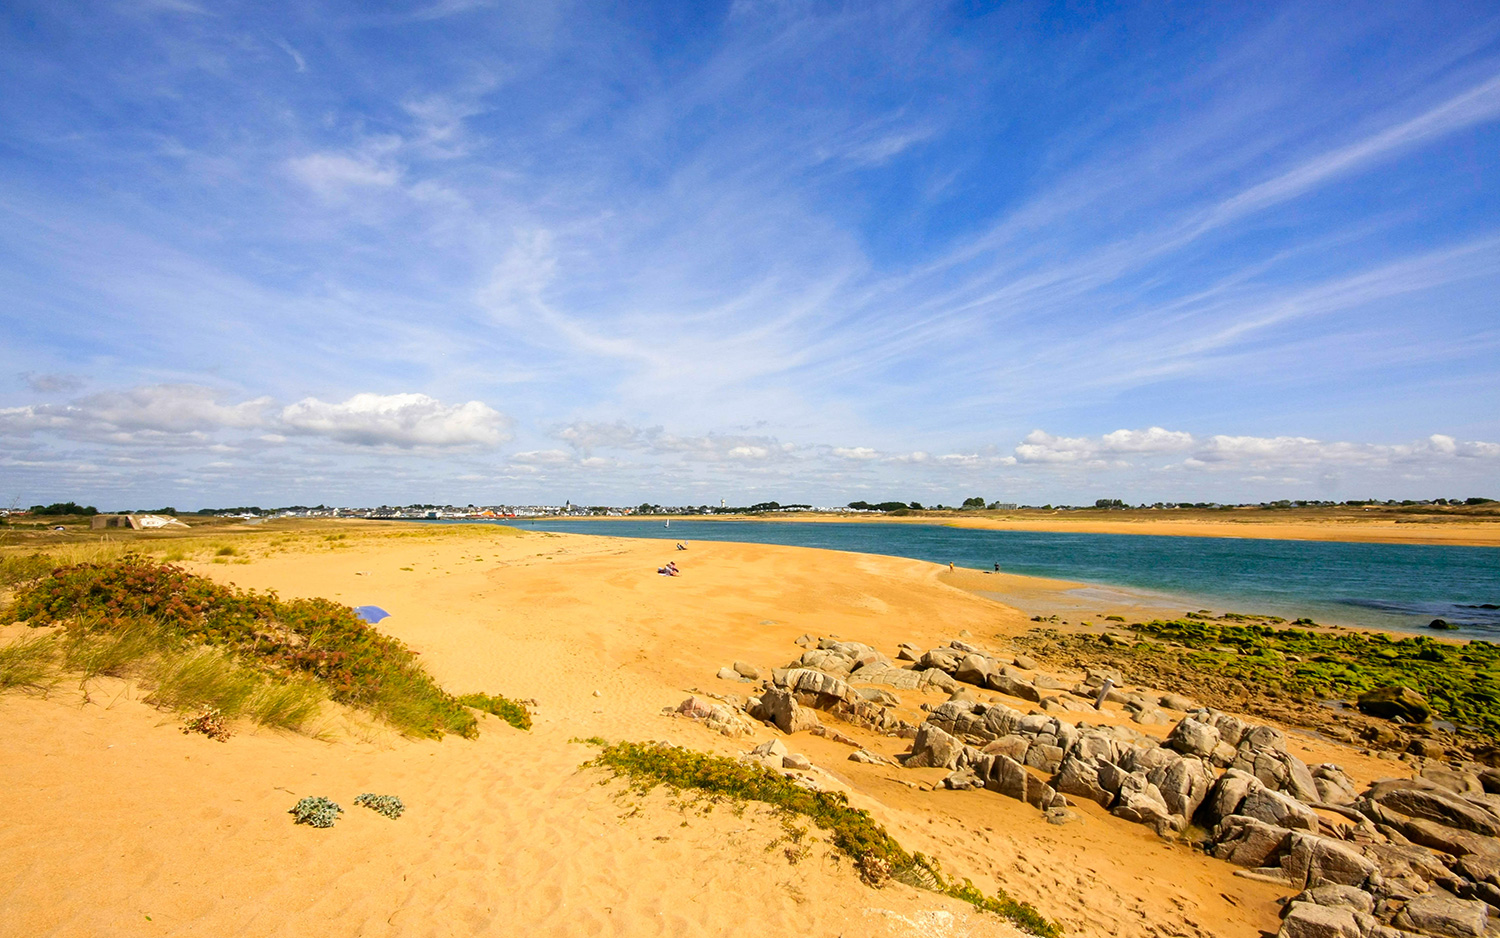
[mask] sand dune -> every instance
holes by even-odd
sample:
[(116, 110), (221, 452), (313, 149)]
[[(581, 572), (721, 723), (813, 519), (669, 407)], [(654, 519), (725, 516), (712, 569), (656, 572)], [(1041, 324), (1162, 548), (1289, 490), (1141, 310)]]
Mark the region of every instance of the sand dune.
[[(486, 716), (480, 740), (412, 741), (333, 719), (327, 740), (244, 730), (225, 745), (178, 732), (175, 718), (147, 707), (121, 682), (98, 682), (87, 706), (68, 688), (41, 699), (11, 692), (0, 699), (0, 855), (0, 934), (363, 935), (739, 935), (769, 931), (813, 935), (1013, 935), (1012, 926), (954, 901), (899, 885), (868, 889), (825, 843), (793, 866), (776, 846), (782, 823), (763, 808), (694, 810), (659, 792), (639, 797), (579, 766), (595, 751), (574, 738), (658, 739), (731, 755), (777, 733), (733, 741), (660, 712), (693, 690), (745, 694), (749, 685), (717, 680), (716, 669), (738, 658), (769, 668), (792, 659), (799, 634), (835, 635), (893, 649), (898, 641), (936, 644), (964, 630), (995, 643), (1029, 625), (1022, 614), (939, 581), (938, 567), (908, 560), (756, 545), (696, 543), (675, 555), (660, 542), (558, 535), (390, 537), (374, 531), (328, 548), (308, 541), (269, 552), (249, 543), (250, 564), (198, 564), (200, 572), (245, 586), (380, 605), (393, 614), (381, 627), (411, 644), (442, 683), (453, 691), (485, 690), (538, 701), (535, 729), (525, 734)], [(801, 734), (786, 741), (828, 772), (909, 847), (939, 857), (949, 870), (1029, 901), (1073, 935), (1255, 935), (1276, 926), (1278, 888), (1232, 876), (1232, 869), (1085, 805), (1083, 823), (1055, 828), (1026, 805), (986, 793), (924, 790), (945, 773), (849, 763), (847, 746)], [(347, 812), (330, 831), (293, 826), (286, 810), (309, 793), (330, 796)], [(400, 795), (409, 812), (394, 822), (352, 804), (362, 790)], [(895, 754), (906, 742), (847, 730), (874, 751)], [(675, 556), (685, 575), (658, 578), (655, 567)], [(906, 710), (943, 698), (902, 693)], [(1351, 774), (1376, 774), (1381, 765), (1352, 764)]]

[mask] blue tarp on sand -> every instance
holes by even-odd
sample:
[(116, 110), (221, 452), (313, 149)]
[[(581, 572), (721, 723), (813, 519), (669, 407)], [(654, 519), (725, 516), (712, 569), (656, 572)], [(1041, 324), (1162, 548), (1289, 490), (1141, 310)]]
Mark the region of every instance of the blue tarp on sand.
[(367, 622), (372, 624), (377, 623), (391, 614), (377, 606), (369, 605), (354, 607), (354, 612)]

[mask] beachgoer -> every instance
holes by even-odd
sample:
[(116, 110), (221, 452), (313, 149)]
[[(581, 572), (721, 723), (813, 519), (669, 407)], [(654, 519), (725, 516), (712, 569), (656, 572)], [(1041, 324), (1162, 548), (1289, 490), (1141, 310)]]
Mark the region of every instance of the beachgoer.
[(1000, 566), (997, 561), (994, 564), (994, 569), (995, 573), (1000, 571)]
[(681, 542), (677, 542), (676, 549), (680, 551), (687, 549), (685, 545)]
[(954, 569), (954, 562), (950, 561), (949, 564), (951, 573)]

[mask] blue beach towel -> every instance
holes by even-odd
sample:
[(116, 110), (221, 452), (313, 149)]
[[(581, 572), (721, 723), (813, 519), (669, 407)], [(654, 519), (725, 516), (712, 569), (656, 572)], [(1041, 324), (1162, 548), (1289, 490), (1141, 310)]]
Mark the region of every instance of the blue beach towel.
[(367, 605), (353, 608), (355, 613), (367, 622), (372, 624), (377, 623), (391, 614), (377, 606)]

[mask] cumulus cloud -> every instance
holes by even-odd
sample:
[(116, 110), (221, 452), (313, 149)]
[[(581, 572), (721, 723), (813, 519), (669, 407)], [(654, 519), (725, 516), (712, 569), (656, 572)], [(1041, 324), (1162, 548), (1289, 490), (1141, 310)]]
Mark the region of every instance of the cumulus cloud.
[(837, 447), (832, 450), (833, 455), (840, 459), (855, 461), (866, 461), (878, 459), (880, 455), (875, 449), (867, 447)]
[(406, 448), (417, 446), (451, 447), (472, 446), (495, 446), (510, 439), (510, 419), (477, 400), (450, 406), (423, 394), (410, 393), (387, 395), (361, 393), (341, 403), (326, 402), (310, 397), (283, 408), (280, 417), (281, 424), (289, 432), (321, 436), (356, 445), (388, 445)]
[(14, 437), (40, 431), (54, 431), (69, 437), (126, 443), (194, 435), (229, 428), (251, 428), (263, 425), (272, 399), (264, 397), (238, 403), (224, 403), (221, 391), (196, 385), (164, 384), (90, 395), (65, 405), (46, 404), (0, 409), (0, 433)]
[(572, 461), (572, 457), (565, 451), (554, 450), (528, 451), (515, 453), (510, 458), (511, 462), (524, 465), (534, 465), (557, 466), (568, 464)]

